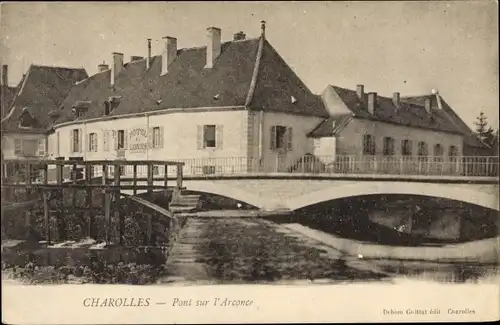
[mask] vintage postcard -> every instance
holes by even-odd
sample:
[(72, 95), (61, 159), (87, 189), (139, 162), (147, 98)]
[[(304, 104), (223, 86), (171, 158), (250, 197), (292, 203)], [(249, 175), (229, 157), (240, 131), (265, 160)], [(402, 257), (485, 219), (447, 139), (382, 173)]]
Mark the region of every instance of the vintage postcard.
[(184, 2), (2, 2), (0, 9), (1, 113), (1, 204), (2, 321), (7, 324), (107, 324), (365, 322), (491, 321), (500, 319), (499, 149), (498, 3), (486, 1)]

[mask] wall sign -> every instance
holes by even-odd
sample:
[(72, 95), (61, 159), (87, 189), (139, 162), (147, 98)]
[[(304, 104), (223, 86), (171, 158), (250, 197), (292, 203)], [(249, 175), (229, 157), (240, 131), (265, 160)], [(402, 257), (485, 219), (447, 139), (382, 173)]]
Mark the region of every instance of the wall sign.
[(129, 133), (129, 150), (134, 151), (140, 151), (147, 150), (148, 142), (148, 133), (146, 128), (134, 128), (136, 129), (132, 129)]

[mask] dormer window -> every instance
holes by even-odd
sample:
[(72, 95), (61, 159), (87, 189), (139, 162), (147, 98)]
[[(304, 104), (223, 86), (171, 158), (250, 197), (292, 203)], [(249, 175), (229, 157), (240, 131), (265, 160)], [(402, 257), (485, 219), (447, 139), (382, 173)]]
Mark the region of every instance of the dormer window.
[(73, 106), (72, 111), (75, 117), (78, 118), (82, 116), (87, 112), (89, 107), (91, 103), (90, 101), (77, 101)]
[(19, 118), (19, 127), (24, 128), (30, 128), (34, 126), (35, 120), (29, 112), (27, 107), (26, 107), (24, 108), (23, 109), (21, 115)]
[(120, 96), (112, 96), (107, 99), (109, 100), (104, 102), (105, 108), (105, 115), (109, 115), (120, 103), (122, 97)]

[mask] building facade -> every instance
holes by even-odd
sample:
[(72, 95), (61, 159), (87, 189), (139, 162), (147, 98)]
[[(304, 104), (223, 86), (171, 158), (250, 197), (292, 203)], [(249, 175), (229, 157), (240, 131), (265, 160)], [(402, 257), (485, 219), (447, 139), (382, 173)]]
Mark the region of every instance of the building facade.
[[(59, 109), (60, 115), (54, 124), (54, 132), (49, 135), (49, 151), (57, 156), (91, 159), (152, 159), (156, 160), (195, 159), (208, 161), (190, 168), (192, 173), (206, 173), (229, 169), (233, 171), (245, 171), (254, 166), (274, 165), (277, 158), (283, 166), (291, 163), (312, 150), (312, 142), (307, 136), (327, 115), (320, 97), (312, 93), (266, 40), (263, 28), (261, 37), (248, 40), (242, 32), (235, 34), (233, 41), (221, 42), (221, 31), (217, 28), (209, 28), (206, 48), (176, 49), (177, 39), (170, 37), (165, 37), (165, 48), (162, 55), (144, 58), (134, 57), (127, 63), (123, 63), (123, 54), (114, 53), (111, 67), (100, 65), (101, 71), (76, 85)], [(215, 165), (209, 161), (218, 160)]]
[(223, 42), (221, 30), (215, 27), (207, 28), (207, 44), (201, 47), (178, 49), (176, 37), (165, 37), (162, 53), (152, 57), (150, 40), (146, 57), (133, 56), (125, 63), (123, 53), (113, 53), (110, 65), (100, 63), (97, 74), (88, 76), (84, 70), (31, 66), (21, 83), (8, 115), (2, 122), (2, 151), (5, 158), (26, 157), (78, 157), (87, 160), (182, 160), (186, 162), (186, 173), (207, 174), (220, 172), (285, 171), (314, 166), (342, 168), (355, 164), (353, 171), (375, 171), (381, 168), (395, 168), (399, 162), (417, 162), (412, 168), (432, 168), (429, 162), (449, 162), (452, 167), (467, 151), (467, 145), (484, 146), (437, 93), (414, 97), (402, 97), (397, 93), (391, 98), (365, 92), (361, 84), (354, 90), (328, 85), (320, 96), (312, 93), (266, 39), (264, 22), (259, 38), (247, 39), (243, 32), (235, 33), (231, 41)]

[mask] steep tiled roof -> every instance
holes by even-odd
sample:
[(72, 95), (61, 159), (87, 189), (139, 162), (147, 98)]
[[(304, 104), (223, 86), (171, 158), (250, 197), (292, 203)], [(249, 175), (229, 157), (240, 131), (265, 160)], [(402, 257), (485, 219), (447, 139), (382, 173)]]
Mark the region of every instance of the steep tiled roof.
[[(249, 107), (263, 109), (267, 111), (274, 111), (327, 117), (328, 115), (319, 95), (313, 94), (272, 46), (265, 40), (260, 61), (255, 88), (252, 99)], [(292, 97), (295, 99), (293, 102)]]
[(0, 88), (0, 111), (2, 114), (1, 118), (3, 118), (8, 114), (10, 106), (15, 95), (17, 88), (3, 85), (1, 85)]
[[(104, 116), (104, 102), (112, 96), (121, 96), (120, 104), (111, 112), (109, 116), (175, 108), (218, 107), (245, 106), (270, 111), (282, 111), (327, 116), (318, 97), (310, 92), (265, 39), (259, 38), (226, 42), (222, 44), (221, 53), (212, 68), (205, 69), (206, 47), (178, 49), (176, 59), (169, 65), (167, 74), (161, 76), (162, 64), (162, 56), (152, 56), (149, 70), (146, 70), (146, 59), (127, 63), (116, 78), (114, 87), (110, 87), (111, 70), (101, 72), (76, 85), (61, 105), (61, 116), (57, 123), (79, 120), (85, 120)], [(76, 101), (90, 101), (88, 112), (77, 119), (70, 111)], [(295, 103), (292, 103), (291, 95), (295, 97)]]
[[(488, 146), (480, 140), (477, 136), (470, 128), (454, 111), (441, 96), (441, 101), (442, 111), (447, 117), (451, 124), (463, 134), (465, 143), (473, 147), (488, 148)], [(426, 95), (422, 96), (403, 97), (402, 100), (403, 100), (421, 105), (424, 105), (425, 99), (429, 97), (430, 96)]]
[[(377, 96), (376, 105), (373, 116), (367, 109), (368, 94), (365, 94), (362, 102), (354, 90), (334, 86), (330, 86), (349, 110), (353, 118), (361, 118), (401, 125), (452, 133), (463, 134), (461, 130), (454, 125), (448, 113), (439, 107), (438, 99), (436, 95), (430, 95), (415, 97), (401, 97), (399, 108), (394, 105), (392, 98)], [(311, 136), (321, 136), (318, 134), (334, 134), (331, 122), (325, 122), (322, 129), (318, 128)], [(431, 114), (428, 114), (424, 107), (426, 99), (430, 100), (431, 106)], [(445, 101), (441, 99), (441, 105)]]
[[(23, 79), (12, 102), (10, 111), (2, 121), (2, 131), (15, 132), (45, 132), (50, 128), (52, 123), (49, 114), (50, 111), (56, 109), (62, 102), (76, 82), (86, 78), (88, 76), (85, 70), (81, 69), (54, 67), (31, 65)], [(19, 122), (21, 117), (24, 112), (28, 112), (34, 120), (34, 124), (32, 128), (19, 128)]]

